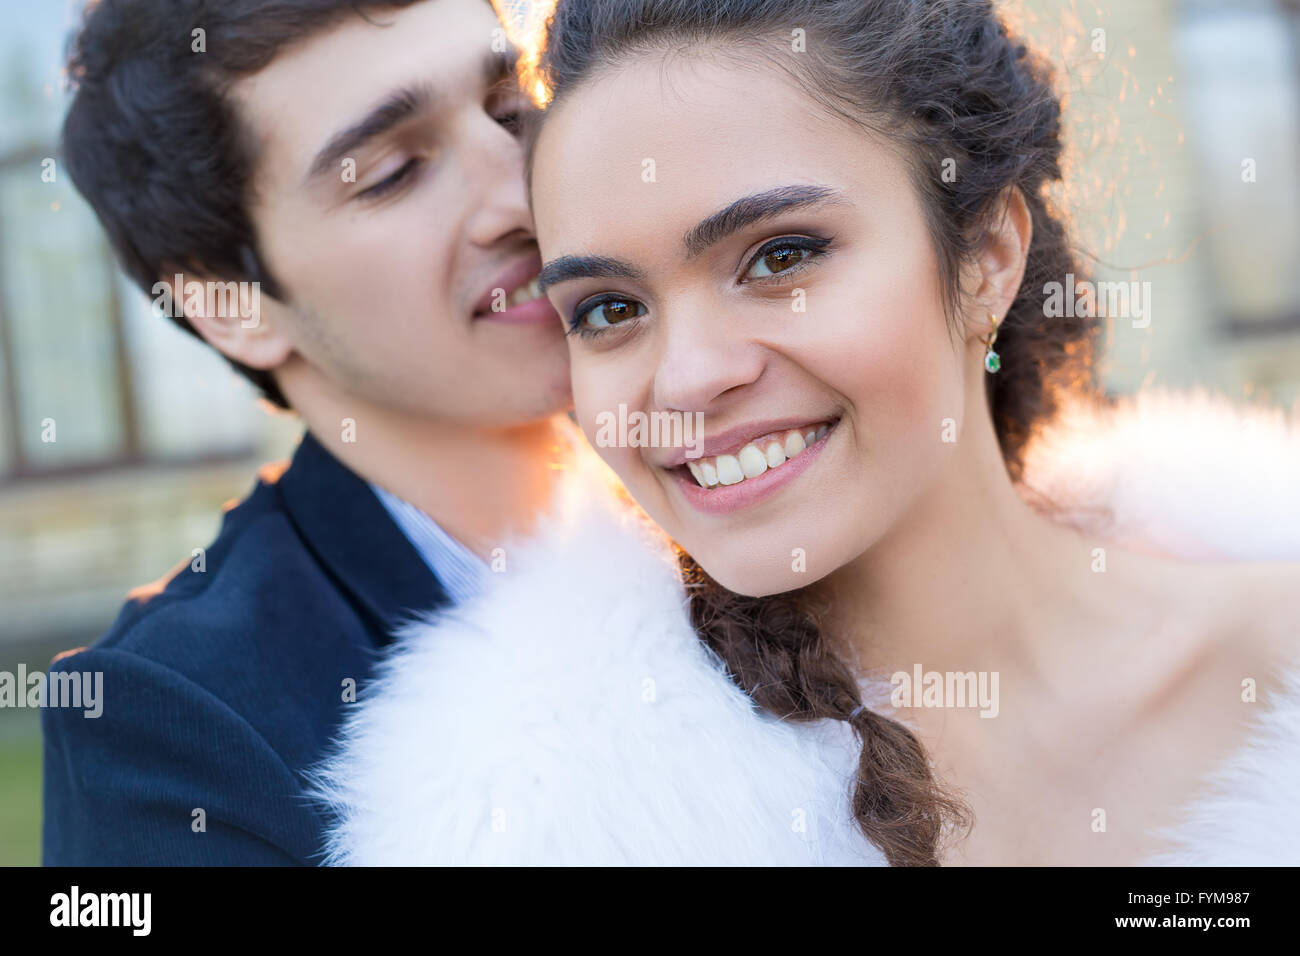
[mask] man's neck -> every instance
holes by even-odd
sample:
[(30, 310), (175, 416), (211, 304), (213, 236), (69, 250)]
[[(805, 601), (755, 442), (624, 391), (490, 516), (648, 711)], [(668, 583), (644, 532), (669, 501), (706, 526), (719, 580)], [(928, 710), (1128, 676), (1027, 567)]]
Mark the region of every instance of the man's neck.
[(539, 514), (548, 507), (565, 446), (553, 417), (506, 427), (483, 426), (430, 419), (364, 402), (351, 395), (343, 399), (317, 393), (309, 396), (288, 396), (314, 437), (351, 471), (424, 511), (447, 532), (485, 560), (509, 535), (530, 533)]

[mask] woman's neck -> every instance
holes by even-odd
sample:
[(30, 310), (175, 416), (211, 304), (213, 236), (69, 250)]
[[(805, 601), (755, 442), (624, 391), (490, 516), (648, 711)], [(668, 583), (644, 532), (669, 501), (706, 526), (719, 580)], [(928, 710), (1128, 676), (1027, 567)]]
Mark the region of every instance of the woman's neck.
[(948, 468), (880, 542), (822, 582), (817, 592), (831, 608), (825, 629), (864, 673), (885, 676), (916, 669), (944, 672), (996, 671), (1053, 683), (1067, 676), (1061, 672), (1068, 657), (1059, 644), (1063, 626), (1082, 635), (1114, 627), (1122, 610), (1114, 606), (1113, 581), (1099, 587), (1098, 555), (1093, 548), (1104, 547), (1038, 513), (1022, 499), (1009, 478), (988, 415), (974, 415)]

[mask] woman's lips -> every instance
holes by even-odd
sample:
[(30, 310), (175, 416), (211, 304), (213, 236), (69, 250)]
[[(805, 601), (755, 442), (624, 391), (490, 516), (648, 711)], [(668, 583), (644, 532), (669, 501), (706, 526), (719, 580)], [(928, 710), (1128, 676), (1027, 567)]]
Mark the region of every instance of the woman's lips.
[(750, 506), (766, 499), (794, 480), (817, 460), (836, 431), (837, 421), (831, 424), (822, 436), (782, 464), (768, 468), (759, 475), (731, 484), (703, 488), (685, 466), (668, 469), (680, 492), (693, 507), (706, 514), (727, 514)]

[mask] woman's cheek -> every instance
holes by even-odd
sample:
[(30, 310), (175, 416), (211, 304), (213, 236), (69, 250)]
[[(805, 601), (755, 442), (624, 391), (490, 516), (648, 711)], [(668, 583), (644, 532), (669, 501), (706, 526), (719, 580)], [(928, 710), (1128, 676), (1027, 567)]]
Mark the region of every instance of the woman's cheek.
[(628, 394), (605, 376), (588, 371), (581, 358), (573, 355), (572, 376), (574, 407), (578, 423), (589, 443), (636, 497), (643, 482), (645, 466), (640, 457), (640, 449), (621, 446), (617, 441), (620, 404), (630, 413), (639, 406), (632, 403)]
[[(856, 297), (856, 310), (842, 302), (835, 319), (818, 326), (823, 330), (805, 353), (805, 369), (840, 395), (849, 410), (852, 432), (852, 468), (860, 483), (873, 474), (867, 494), (879, 506), (927, 480), (951, 446), (942, 444), (945, 435), (959, 429), (963, 416), (960, 357), (948, 337), (941, 301), (930, 294), (909, 293), (918, 286), (902, 282)], [(859, 489), (849, 488), (850, 498)]]
[(598, 443), (598, 434), (600, 427), (600, 393), (588, 372), (585, 361), (571, 348), (570, 353), (570, 363), (571, 381), (575, 417), (589, 444), (603, 454), (604, 450)]

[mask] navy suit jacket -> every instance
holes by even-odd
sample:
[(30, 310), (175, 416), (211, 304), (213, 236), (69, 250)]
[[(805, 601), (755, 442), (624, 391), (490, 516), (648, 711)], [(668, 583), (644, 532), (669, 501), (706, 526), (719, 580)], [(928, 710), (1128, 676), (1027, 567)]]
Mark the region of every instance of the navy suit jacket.
[(345, 712), (345, 680), (356, 680), (359, 696), (394, 628), (407, 615), (447, 603), (446, 592), (367, 485), (307, 433), (287, 468), (265, 468), (250, 496), (226, 513), (218, 538), (207, 548), (202, 571), (187, 560), (173, 575), (131, 596), (107, 634), (91, 647), (59, 658), (50, 671), (102, 672), (102, 716), (87, 719), (81, 710), (45, 708), (43, 858), (45, 865), (318, 864), (326, 818), (303, 794), (303, 772), (324, 756)]

